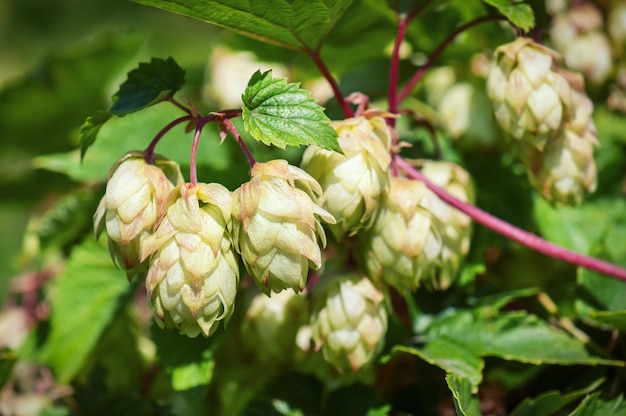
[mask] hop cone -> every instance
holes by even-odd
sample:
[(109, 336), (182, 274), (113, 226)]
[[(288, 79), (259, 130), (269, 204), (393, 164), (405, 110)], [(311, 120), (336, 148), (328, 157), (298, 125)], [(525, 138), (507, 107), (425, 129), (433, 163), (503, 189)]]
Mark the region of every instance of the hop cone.
[(130, 279), (134, 274), (145, 272), (145, 264), (141, 264), (140, 257), (140, 246), (142, 241), (151, 234), (156, 221), (164, 211), (169, 193), (174, 187), (183, 180), (179, 167), (176, 163), (157, 156), (154, 165), (147, 164), (142, 152), (131, 152), (122, 157), (111, 169), (104, 196), (101, 200), (94, 216), (94, 228), (97, 237), (105, 228), (108, 236), (109, 249), (112, 257), (118, 267), (125, 269)]
[(233, 312), (239, 277), (238, 263), (232, 247), (228, 229), (231, 218), (232, 201), (230, 192), (221, 184), (181, 184), (171, 193), (165, 215), (154, 234), (146, 239), (142, 252), (144, 258), (151, 255), (146, 287), (156, 321), (161, 327), (170, 328), (174, 327), (187, 336), (194, 337), (201, 333), (205, 336), (211, 335), (216, 329), (220, 320), (227, 322)]
[(596, 186), (596, 169), (593, 157), (594, 146), (598, 144), (596, 128), (592, 118), (593, 104), (589, 98), (583, 93), (582, 78), (576, 78), (570, 73), (574, 87), (572, 91), (576, 116), (566, 123), (562, 134), (549, 140), (543, 152), (534, 151), (523, 157), (528, 169), (530, 180), (532, 184), (547, 201), (571, 205), (581, 204), (586, 193), (594, 191)]
[(338, 236), (345, 232), (356, 233), (359, 229), (368, 227), (378, 206), (378, 197), (388, 187), (390, 158), (389, 151), (391, 140), (389, 129), (384, 118), (378, 110), (365, 115), (331, 123), (339, 135), (338, 142), (344, 154), (333, 152), (311, 145), (304, 153), (301, 167), (318, 180), (324, 191), (324, 208), (336, 218), (337, 224), (329, 228)]
[(369, 276), (375, 281), (382, 279), (385, 283), (392, 285), (399, 291), (415, 290), (423, 278), (430, 277), (434, 270), (442, 249), (442, 240), (438, 220), (433, 214), (436, 208), (433, 204), (433, 195), (422, 182), (400, 177), (392, 177), (390, 187), (390, 191), (382, 196), (378, 215), (371, 229), (362, 235), (361, 242), (365, 258), (365, 265)]
[(296, 334), (299, 328), (308, 321), (308, 302), (306, 296), (290, 291), (285, 291), (269, 296), (254, 290), (241, 328), (243, 342), (263, 361), (275, 365), (282, 362), (289, 362), (293, 357), (296, 341)]
[(503, 45), (496, 49), (487, 79), (487, 92), (493, 103), (496, 118), (501, 127), (513, 137), (523, 142), (525, 146), (532, 146), (541, 151), (549, 139), (559, 134), (564, 122), (568, 120), (572, 111), (571, 89), (568, 83), (556, 70), (556, 62), (561, 58), (558, 53), (527, 38), (518, 38), (513, 42)]
[[(433, 208), (430, 212), (436, 219), (440, 227), (442, 246), (436, 268), (431, 279), (424, 280), (427, 285), (438, 290), (445, 290), (454, 282), (461, 262), (469, 250), (471, 233), (471, 219), (466, 215), (450, 206), (430, 192), (427, 197), (431, 199)], [(467, 202), (473, 202), (474, 196), (471, 180), (468, 173), (458, 165), (447, 162), (424, 160), (420, 161), (422, 173), (431, 181), (458, 199)]]
[(354, 372), (370, 364), (382, 348), (387, 328), (387, 313), (384, 306), (384, 295), (371, 282), (367, 277), (358, 275), (349, 275), (336, 278), (322, 278), (329, 280), (318, 284), (313, 295), (313, 311), (311, 321), (312, 337), (317, 349), (321, 349), (324, 359), (342, 373)]
[(284, 160), (275, 160), (265, 163), (256, 163), (251, 172), (251, 180), (236, 190), (233, 195), (233, 241), (248, 271), (252, 275), (260, 289), (266, 293), (279, 292), (288, 288), (299, 291), (305, 287), (309, 267), (320, 268), (322, 264), (320, 244), (325, 247), (326, 239), (320, 220), (330, 223), (335, 223), (333, 216), (317, 205), (317, 200), (322, 191), (318, 182), (301, 169), (290, 165)]

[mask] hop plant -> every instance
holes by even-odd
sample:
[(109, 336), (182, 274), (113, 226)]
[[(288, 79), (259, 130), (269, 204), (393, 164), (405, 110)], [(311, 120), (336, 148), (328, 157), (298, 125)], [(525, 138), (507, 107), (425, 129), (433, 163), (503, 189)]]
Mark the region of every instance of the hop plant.
[(157, 324), (164, 328), (177, 328), (181, 333), (194, 338), (201, 333), (208, 338), (217, 328), (219, 321), (227, 322), (233, 312), (239, 277), (238, 261), (232, 247), (229, 231), (232, 203), (231, 193), (220, 184), (186, 183), (175, 188), (170, 195), (167, 210), (155, 233), (147, 238), (142, 248), (142, 258), (150, 256), (148, 272), (145, 283), (149, 299)]
[(571, 116), (573, 109), (571, 94), (571, 88), (566, 80), (557, 70), (556, 63), (562, 58), (558, 53), (527, 38), (520, 37), (514, 41), (498, 47), (494, 53), (493, 60), (487, 78), (487, 90), (493, 104), (496, 118), (501, 127), (514, 138), (521, 141), (526, 146), (532, 146), (542, 150), (550, 138), (561, 133), (562, 126)]
[(402, 292), (417, 289), (422, 279), (432, 275), (441, 252), (443, 244), (440, 232), (441, 227), (433, 213), (436, 207), (433, 203), (433, 196), (423, 182), (401, 177), (391, 177), (390, 191), (381, 198), (379, 212), (370, 230), (362, 235), (360, 240), (365, 258), (365, 266), (369, 276), (375, 281), (381, 280)]
[(94, 215), (94, 228), (97, 238), (106, 228), (110, 253), (117, 266), (126, 270), (129, 279), (136, 274), (145, 272), (146, 266), (140, 259), (141, 244), (152, 232), (157, 220), (165, 210), (168, 194), (175, 186), (183, 181), (178, 164), (156, 155), (154, 164), (148, 164), (142, 152), (129, 152), (117, 161), (110, 170), (105, 193)]
[[(461, 262), (470, 249), (471, 227), (471, 220), (468, 216), (453, 208), (430, 192), (428, 198), (432, 200), (433, 208), (430, 212), (440, 225), (440, 229), (442, 241), (442, 246), (438, 261), (436, 263), (436, 269), (431, 278), (424, 281), (429, 287), (439, 290), (445, 290), (455, 281)], [(462, 168), (454, 163), (439, 161), (423, 160), (418, 162), (424, 175), (436, 185), (443, 188), (449, 193), (461, 201), (473, 203), (474, 193), (470, 175)]]
[(353, 274), (339, 277), (325, 277), (323, 282), (316, 286), (313, 295), (313, 310), (311, 320), (312, 338), (315, 344), (316, 349), (321, 350), (325, 360), (341, 373), (351, 373), (369, 365), (383, 347), (384, 339), (387, 329), (387, 314), (384, 303), (384, 295), (372, 283), (366, 276)]
[(321, 222), (335, 223), (334, 217), (318, 205), (322, 189), (316, 180), (300, 168), (290, 165), (284, 160), (274, 160), (266, 163), (256, 163), (251, 170), (251, 180), (241, 185), (233, 194), (233, 242), (247, 269), (263, 293), (278, 292), (290, 288), (297, 292), (305, 288), (309, 267), (319, 269), (322, 265), (320, 244), (324, 247), (326, 243), (326, 238)]
[(597, 178), (596, 166), (593, 157), (593, 149), (598, 144), (597, 131), (592, 118), (593, 108), (593, 103), (584, 92), (583, 80), (580, 75), (569, 73), (569, 77), (573, 86), (572, 93), (576, 116), (564, 125), (563, 134), (550, 140), (543, 152), (533, 151), (523, 159), (529, 167), (528, 171), (531, 183), (547, 201), (571, 205), (580, 204), (587, 192), (593, 192), (596, 186)]
[(606, 80), (612, 69), (612, 56), (611, 45), (604, 31), (604, 25), (602, 13), (591, 1), (579, 1), (574, 3), (569, 8), (561, 10), (554, 15), (550, 29), (550, 38), (556, 50), (564, 56), (565, 61), (570, 68), (582, 71), (590, 82), (601, 83)]
[(304, 152), (301, 167), (318, 180), (324, 191), (324, 208), (336, 218), (338, 224), (329, 227), (338, 237), (344, 233), (354, 234), (361, 229), (365, 229), (369, 226), (378, 206), (379, 195), (388, 187), (390, 158), (389, 152), (391, 141), (390, 131), (380, 111), (372, 110), (361, 116), (331, 123), (338, 134), (339, 144), (344, 154), (329, 151), (312, 145)]
[(619, 56), (623, 56), (625, 53), (626, 39), (626, 2), (616, 0), (610, 3), (607, 20), (607, 29), (611, 39), (613, 46), (614, 53)]
[(293, 355), (296, 343), (296, 334), (299, 328), (309, 320), (308, 303), (306, 296), (290, 291), (283, 291), (270, 297), (258, 291), (254, 290), (247, 304), (246, 313), (240, 329), (243, 341), (257, 356), (261, 361), (275, 364), (283, 362), (289, 362)]

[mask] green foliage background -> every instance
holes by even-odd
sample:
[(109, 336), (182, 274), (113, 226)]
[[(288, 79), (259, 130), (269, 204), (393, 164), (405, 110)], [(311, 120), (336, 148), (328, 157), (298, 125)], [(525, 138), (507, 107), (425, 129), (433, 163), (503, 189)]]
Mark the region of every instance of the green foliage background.
[[(19, 362), (34, 362), (50, 369), (56, 384), (73, 387), (72, 400), (48, 392), (48, 415), (81, 414), (199, 414), (209, 411), (218, 396), (223, 409), (245, 411), (251, 414), (343, 414), (436, 414), (438, 404), (464, 415), (480, 414), (477, 390), (496, 398), (501, 390), (508, 392), (503, 404), (512, 415), (570, 414), (597, 415), (626, 414), (626, 405), (619, 394), (625, 387), (626, 289), (624, 283), (567, 265), (519, 247), (483, 227), (475, 227), (472, 248), (457, 287), (436, 295), (420, 290), (408, 302), (412, 337), (398, 321), (390, 331), (376, 390), (370, 386), (357, 384), (328, 392), (312, 376), (284, 371), (251, 369), (220, 354), (236, 340), (220, 335), (210, 339), (188, 339), (151, 326), (141, 299), (135, 302), (138, 283), (129, 284), (111, 262), (106, 248), (91, 237), (91, 219), (110, 166), (125, 151), (144, 147), (166, 123), (183, 114), (173, 106), (159, 105), (106, 121), (80, 164), (80, 131), (85, 119), (111, 107), (111, 98), (128, 71), (153, 57), (172, 57), (185, 69), (187, 82), (179, 95), (188, 97), (204, 112), (220, 110), (200, 93), (210, 79), (206, 66), (212, 50), (221, 45), (255, 52), (260, 59), (286, 63), (294, 80), (303, 82), (320, 76), (304, 52), (325, 42), (321, 53), (345, 92), (362, 91), (378, 101), (385, 100), (390, 48), (395, 31), (393, 14), (384, 1), (368, 0), (332, 2), (331, 15), (350, 6), (327, 37), (319, 34), (294, 39), (293, 33), (278, 33), (285, 50), (189, 18), (126, 1), (7, 0), (0, 5), (0, 267), (0, 297), (7, 308), (27, 298), (24, 292), (9, 294), (10, 282), (37, 282), (36, 295), (53, 310), (32, 328), (20, 350), (2, 349), (0, 378), (4, 383)], [(596, 104), (595, 118), (602, 144), (596, 155), (599, 173), (599, 189), (579, 208), (552, 207), (533, 193), (519, 164), (511, 159), (491, 118), (483, 116), (491, 110), (484, 96), (477, 106), (481, 113), (463, 141), (454, 141), (439, 129), (443, 158), (463, 164), (477, 183), (477, 206), (563, 246), (626, 266), (626, 210), (623, 191), (626, 161), (626, 119), (604, 106), (605, 89), (589, 89)], [(411, 25), (406, 35), (414, 50), (428, 54), (455, 27), (492, 9), (481, 2), (448, 0)], [(229, 139), (220, 147), (217, 132), (206, 128), (199, 153), (199, 176), (206, 181), (219, 181), (232, 190), (247, 179), (247, 162)], [(461, 36), (436, 62), (457, 69), (459, 79), (481, 86), (482, 81), (463, 70), (475, 52), (488, 51), (512, 38), (511, 32), (489, 23)], [(190, 137), (180, 125), (165, 137), (157, 151), (179, 162), (187, 175)], [(408, 156), (431, 157), (435, 154), (425, 131), (403, 121), (397, 128), (404, 139), (414, 144)], [(279, 155), (297, 163), (302, 149), (276, 150), (253, 142), (251, 148), (260, 161)], [(425, 101), (426, 91), (421, 86), (405, 106), (427, 116), (434, 114)], [(539, 27), (547, 23), (542, 1), (530, 1)], [(509, 1), (486, 1), (502, 11), (527, 18), (523, 10), (509, 10)], [(194, 1), (138, 1), (150, 5), (176, 4), (179, 12)], [(332, 101), (325, 104), (331, 119), (342, 117), (339, 106)], [(416, 67), (404, 60), (399, 73), (405, 82)], [(241, 390), (229, 393), (214, 386), (233, 381)], [(214, 10), (206, 9), (198, 17), (210, 20)], [(332, 25), (322, 19), (311, 22), (315, 27)]]

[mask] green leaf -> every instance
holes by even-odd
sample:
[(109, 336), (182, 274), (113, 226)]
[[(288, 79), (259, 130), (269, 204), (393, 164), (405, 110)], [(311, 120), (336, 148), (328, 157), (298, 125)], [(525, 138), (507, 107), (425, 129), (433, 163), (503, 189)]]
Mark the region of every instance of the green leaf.
[(553, 415), (566, 406), (583, 396), (592, 392), (601, 385), (605, 380), (599, 379), (583, 389), (563, 394), (558, 391), (549, 391), (540, 395), (535, 398), (527, 398), (512, 412), (510, 416), (549, 416)]
[(113, 104), (109, 111), (113, 114), (121, 116), (137, 111), (160, 102), (172, 96), (184, 86), (185, 80), (185, 71), (170, 57), (166, 59), (154, 58), (148, 63), (140, 63), (138, 67), (128, 73), (127, 79), (120, 87), (118, 91), (113, 97)]
[(94, 143), (99, 132), (104, 123), (110, 119), (112, 115), (106, 112), (100, 112), (95, 115), (89, 116), (80, 129), (80, 142), (81, 160), (83, 159), (88, 148)]
[(475, 354), (462, 346), (444, 338), (438, 338), (431, 341), (423, 348), (418, 348), (402, 346), (395, 346), (393, 352), (404, 352), (418, 356), (425, 361), (442, 369), (447, 373), (455, 375), (467, 380), (475, 393), (482, 379), (482, 371), (484, 367), (484, 361)]
[(115, 268), (107, 248), (92, 239), (88, 239), (73, 250), (64, 272), (53, 281), (51, 288), (52, 309), (50, 323), (50, 334), (43, 352), (43, 358), (54, 370), (59, 382), (65, 384), (72, 380), (84, 364), (116, 312), (120, 298), (129, 292), (132, 286), (128, 284), (124, 272)]
[(324, 38), (353, 0), (282, 0), (260, 1), (228, 0), (205, 0), (201, 2), (194, 0), (133, 0), (138, 3), (155, 7), (231, 29), (251, 37), (287, 48), (298, 50), (317, 50)]
[(576, 301), (576, 309), (579, 315), (585, 319), (599, 326), (611, 329), (626, 330), (626, 292), (626, 282), (621, 281), (586, 269), (582, 269), (578, 277), (579, 289)]
[(516, 26), (525, 31), (527, 31), (533, 28), (535, 24), (535, 20), (534, 13), (530, 5), (522, 2), (507, 0), (482, 0), (485, 2), (497, 8), (499, 12), (506, 16), (509, 21)]
[(432, 340), (444, 338), (463, 346), (475, 354), (482, 357), (489, 356), (538, 365), (547, 364), (572, 365), (576, 364), (597, 365), (625, 365), (620, 361), (606, 360), (590, 355), (587, 351), (583, 342), (552, 326), (546, 322), (533, 315), (529, 315), (524, 312), (501, 312), (494, 316), (485, 316), (478, 311), (460, 310), (435, 320), (426, 331), (427, 339)]
[(622, 395), (610, 401), (606, 401), (601, 398), (599, 394), (595, 394), (585, 398), (578, 408), (573, 411), (569, 416), (626, 416), (626, 402)]
[(263, 73), (257, 71), (251, 78), (243, 95), (244, 108), (242, 114), (245, 129), (257, 140), (266, 144), (284, 148), (288, 145), (294, 146), (305, 145), (316, 145), (332, 151), (341, 152), (337, 139), (337, 135), (323, 109), (311, 96), (307, 90), (300, 88), (298, 83), (289, 83), (283, 78), (273, 79), (270, 71)]
[(464, 378), (454, 374), (450, 374), (446, 376), (446, 381), (450, 390), (453, 395), (454, 403), (457, 415), (470, 416), (481, 416), (480, 405), (478, 400), (472, 393), (472, 385), (470, 381)]

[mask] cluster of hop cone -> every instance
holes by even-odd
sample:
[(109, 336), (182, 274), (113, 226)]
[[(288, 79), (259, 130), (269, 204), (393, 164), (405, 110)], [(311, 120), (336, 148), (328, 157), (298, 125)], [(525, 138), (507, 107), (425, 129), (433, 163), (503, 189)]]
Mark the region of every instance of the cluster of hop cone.
[[(248, 181), (232, 192), (217, 183), (186, 183), (175, 163), (158, 156), (149, 164), (141, 152), (129, 152), (111, 170), (105, 194), (94, 217), (96, 232), (107, 231), (111, 253), (116, 263), (131, 276), (143, 277), (157, 325), (191, 336), (209, 336), (233, 315), (243, 269), (260, 289), (248, 304), (243, 330), (258, 329), (250, 338), (261, 351), (294, 351), (313, 354), (339, 373), (353, 373), (370, 365), (383, 347), (390, 311), (389, 288), (404, 294), (421, 286), (440, 291), (453, 284), (470, 244), (470, 218), (444, 203), (421, 181), (408, 178), (401, 169), (392, 169), (397, 146), (395, 133), (387, 122), (388, 113), (372, 109), (345, 120), (332, 122), (343, 154), (312, 146), (305, 149), (300, 168), (280, 159), (253, 164)], [(553, 201), (577, 202), (596, 183), (591, 149), (596, 142), (589, 99), (583, 94), (578, 78), (559, 70), (555, 53), (523, 37), (496, 50), (488, 83), (498, 121), (514, 139), (516, 151), (529, 166), (529, 175), (543, 195)], [(470, 175), (459, 166), (445, 161), (410, 160), (429, 180), (463, 202), (474, 202)], [(298, 319), (281, 316), (290, 310)], [(283, 329), (286, 321), (297, 328)]]

